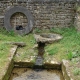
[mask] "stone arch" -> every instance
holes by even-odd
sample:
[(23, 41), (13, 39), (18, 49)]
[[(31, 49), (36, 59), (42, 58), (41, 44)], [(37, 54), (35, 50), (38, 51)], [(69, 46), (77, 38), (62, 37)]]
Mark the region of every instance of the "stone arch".
[(28, 10), (24, 7), (18, 6), (14, 6), (14, 7), (9, 9), (5, 14), (4, 21), (4, 26), (8, 32), (9, 31), (10, 31), (15, 29), (11, 26), (10, 21), (10, 19), (12, 15), (18, 12), (22, 13), (27, 17), (28, 21), (27, 25), (22, 31), (21, 29), (22, 33), (19, 34), (27, 34), (32, 30), (34, 23), (33, 17), (30, 11)]

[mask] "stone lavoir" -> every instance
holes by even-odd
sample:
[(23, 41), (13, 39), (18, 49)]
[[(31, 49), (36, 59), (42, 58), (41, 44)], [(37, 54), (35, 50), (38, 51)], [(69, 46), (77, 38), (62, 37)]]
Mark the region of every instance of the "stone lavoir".
[[(24, 66), (20, 68), (20, 67), (17, 63), (17, 66), (13, 65), (16, 67), (13, 68), (11, 76), (9, 80), (46, 80), (44, 79), (49, 80), (64, 80), (64, 78), (61, 69), (62, 71), (61, 67), (60, 63), (59, 65), (58, 63), (57, 66), (56, 65), (56, 64), (53, 64), (57, 68), (54, 67), (50, 68), (52, 66), (44, 64), (44, 63), (43, 59), (44, 61), (43, 55), (45, 51), (44, 48), (46, 43), (52, 43), (61, 39), (63, 39), (61, 38), (63, 37), (58, 34), (41, 34), (39, 35), (35, 34), (34, 37), (38, 45), (37, 48), (38, 46), (38, 51), (34, 65), (32, 67), (28, 65), (30, 64), (26, 63), (25, 64), (29, 66), (27, 67), (26, 65), (24, 68)], [(22, 62), (22, 66), (23, 64), (25, 62)]]
[[(33, 28), (48, 29), (52, 28), (53, 27), (68, 27), (74, 24), (75, 20), (76, 12), (75, 7), (79, 0), (78, 1), (76, 0), (0, 0), (0, 27), (6, 27), (7, 31), (8, 30), (7, 28), (8, 26), (10, 30), (13, 29), (11, 30), (15, 29), (16, 26), (23, 26), (24, 28), (22, 32), (26, 33), (25, 34), (30, 32), (32, 29)], [(9, 20), (7, 20), (5, 19), (7, 15), (5, 14), (8, 14), (9, 18)], [(19, 7), (24, 8), (23, 9), (25, 10), (20, 9)], [(15, 8), (16, 7), (17, 7), (19, 8), (15, 9)], [(14, 9), (16, 10), (13, 10), (10, 9)], [(10, 10), (11, 10), (11, 12), (9, 11)]]
[[(18, 33), (23, 34), (28, 34), (31, 30), (32, 32), (33, 28), (49, 29), (53, 27), (68, 27), (74, 24), (75, 20), (76, 10), (75, 12), (75, 7), (77, 3), (77, 0), (0, 0), (0, 25), (1, 27), (5, 27), (8, 31), (13, 30), (17, 30)], [(58, 63), (53, 61), (52, 60), (50, 64), (44, 63), (44, 71), (40, 66), (41, 70), (39, 71), (35, 71), (32, 66), (34, 66), (34, 64), (29, 62), (23, 62), (19, 64), (14, 64), (13, 58), (11, 57), (12, 60), (10, 64), (8, 69), (6, 70), (6, 74), (4, 75), (2, 80), (46, 80), (44, 79), (51, 80), (64, 80), (64, 77), (65, 79), (65, 80), (71, 80), (69, 76), (66, 73), (67, 73), (63, 63)], [(45, 44), (43, 43), (39, 43), (38, 49), (41, 50), (45, 48)], [(41, 54), (39, 50), (38, 54), (40, 55), (40, 58), (43, 55), (44, 51), (44, 50), (43, 51)], [(69, 79), (66, 79), (65, 77), (65, 74), (66, 74)], [(41, 62), (41, 67), (42, 65), (42, 60)], [(37, 64), (37, 60), (36, 58), (36, 62)], [(55, 68), (56, 70), (56, 71), (54, 70)], [(48, 36), (47, 38), (49, 38)], [(43, 44), (43, 48), (42, 46)], [(30, 67), (29, 65), (30, 63)], [(11, 73), (12, 71), (12, 75)], [(21, 32), (18, 32), (19, 31)]]

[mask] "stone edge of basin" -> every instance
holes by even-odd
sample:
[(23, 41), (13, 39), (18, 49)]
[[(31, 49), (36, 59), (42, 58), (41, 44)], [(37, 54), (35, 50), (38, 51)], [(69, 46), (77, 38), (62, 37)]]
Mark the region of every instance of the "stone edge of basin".
[[(63, 70), (62, 71), (62, 75), (63, 73), (64, 80), (75, 80), (71, 78), (68, 68), (69, 64), (68, 66), (69, 63), (68, 60), (62, 60), (62, 62), (52, 61), (50, 63), (48, 62), (44, 62), (43, 66), (46, 66), (43, 68), (50, 69), (48, 68), (53, 69)], [(15, 66), (14, 66), (13, 62), (14, 64), (14, 61), (12, 59), (11, 61), (8, 68), (6, 69), (6, 73), (3, 77), (5, 78), (1, 79), (0, 80), (7, 80), (9, 79), (5, 77), (7, 76), (11, 76), (9, 75), (11, 72), (13, 67), (21, 67), (23, 68), (26, 67), (33, 67), (34, 65), (34, 63), (30, 62), (25, 61), (27, 62), (16, 62), (15, 61)], [(11, 68), (9, 69), (11, 69), (9, 73), (7, 70), (7, 69)], [(13, 66), (11, 66), (12, 64)], [(13, 49), (14, 49), (14, 48), (13, 47)], [(16, 52), (16, 49), (15, 50)], [(15, 52), (14, 51), (14, 53), (15, 53)], [(14, 56), (14, 55), (13, 54), (13, 56)]]
[(69, 70), (69, 61), (67, 60), (62, 60), (62, 72), (65, 80), (74, 80), (71, 75), (70, 71)]
[(9, 61), (8, 59), (8, 64), (6, 66), (4, 70), (4, 72), (0, 78), (0, 80), (8, 80), (10, 76), (12, 70), (14, 66), (14, 63), (13, 58), (17, 50), (18, 46), (14, 45), (10, 50), (10, 56), (8, 57)]
[[(35, 37), (36, 42), (49, 43), (57, 42), (58, 41), (62, 39), (63, 38), (62, 35), (54, 33), (52, 33), (52, 36), (53, 34), (57, 36), (57, 38), (46, 38), (41, 36), (41, 34), (34, 34), (34, 39)], [(48, 32), (48, 35), (51, 34), (50, 32), (49, 34)], [(46, 33), (42, 33), (45, 34), (46, 34)]]

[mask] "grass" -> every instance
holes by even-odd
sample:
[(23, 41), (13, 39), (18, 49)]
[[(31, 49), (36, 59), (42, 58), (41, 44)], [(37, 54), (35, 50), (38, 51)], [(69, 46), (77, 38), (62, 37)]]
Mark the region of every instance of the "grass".
[(78, 6), (76, 10), (78, 10), (76, 11), (80, 13), (80, 6)]
[[(34, 40), (33, 34), (29, 34), (25, 36), (16, 35), (13, 31), (8, 32), (4, 29), (2, 29), (4, 28), (0, 29), (0, 43), (2, 51), (3, 51), (3, 48), (6, 49), (5, 47), (8, 47), (4, 45), (3, 46), (1, 45), (2, 43), (11, 42), (22, 42), (26, 43), (26, 47), (23, 47), (23, 50), (26, 51), (27, 54), (31, 53), (29, 51), (29, 49), (33, 47), (35, 43), (35, 38)], [(4, 51), (4, 57), (6, 55), (6, 51)], [(2, 56), (2, 52), (0, 52), (0, 56)], [(1, 60), (3, 60), (2, 57)], [(20, 51), (21, 51), (21, 50), (20, 49)], [(23, 58), (23, 55), (22, 56)], [(24, 56), (25, 56), (25, 55), (24, 54)]]
[(3, 41), (8, 42), (6, 41), (17, 42), (25, 42), (28, 46), (30, 44), (31, 47), (35, 42), (34, 38), (33, 38), (32, 34), (31, 34), (24, 36), (16, 35), (13, 31), (9, 32), (8, 32), (4, 29), (0, 29), (0, 40)]
[[(73, 27), (69, 27), (71, 28), (51, 28), (50, 31), (52, 33), (57, 33), (62, 35), (63, 37), (63, 39), (58, 42), (54, 43), (49, 45), (49, 43), (45, 48), (45, 54), (48, 53), (48, 54), (53, 56), (57, 58), (57, 59), (61, 61), (63, 59), (71, 59), (75, 56), (77, 56), (77, 58), (80, 54), (80, 32), (77, 32), (75, 28)], [(26, 54), (29, 54), (30, 53), (30, 49), (34, 46), (35, 42), (35, 40), (33, 36), (33, 34), (29, 34), (25, 36), (21, 36), (17, 35), (12, 31), (11, 32), (7, 32), (6, 30), (2, 28), (1, 30), (0, 28), (0, 39), (1, 43), (4, 42), (25, 42), (27, 46), (25, 47), (24, 48), (25, 52), (26, 50)], [(78, 54), (75, 54), (75, 55), (71, 53), (75, 53), (77, 50)]]
[[(48, 50), (51, 50), (51, 52), (55, 51), (56, 49), (54, 50), (54, 48), (57, 48), (57, 50), (56, 53), (53, 56), (56, 57), (59, 60), (61, 61), (62, 59), (70, 59), (73, 58), (73, 56), (72, 53), (74, 53), (75, 52), (78, 51), (78, 54), (80, 53), (80, 32), (77, 32), (76, 29), (74, 27), (71, 27), (71, 28), (62, 28), (62, 29), (59, 29), (59, 28), (53, 28), (51, 30), (52, 33), (58, 33), (58, 34), (61, 34), (63, 36), (63, 39), (61, 41), (54, 43), (47, 46), (47, 45), (45, 49), (46, 49), (46, 54), (48, 52)], [(52, 50), (53, 50), (53, 51)], [(75, 54), (76, 55), (76, 54)], [(77, 56), (78, 57), (78, 56)]]
[(3, 65), (4, 67), (4, 64), (6, 64), (7, 59), (9, 52), (9, 51), (11, 47), (11, 45), (8, 45), (3, 42), (1, 42), (0, 45), (0, 70)]
[(47, 48), (47, 51), (49, 55), (55, 55), (58, 51), (57, 47), (53, 47), (51, 50), (51, 48)]
[(70, 61), (73, 57), (73, 53), (71, 52), (70, 51), (67, 55), (67, 56)]
[[(51, 27), (50, 32), (55, 33), (61, 34), (63, 37), (63, 39), (58, 42), (54, 43), (49, 45), (49, 43), (45, 48), (45, 54), (48, 53), (49, 55), (53, 55), (54, 57), (58, 58), (58, 60), (66, 59), (70, 59), (74, 57), (72, 56), (74, 55), (70, 53), (75, 53), (77, 50), (78, 54), (76, 54), (73, 56), (77, 56), (77, 58), (80, 54), (80, 32), (77, 32), (75, 28), (73, 27), (69, 27), (71, 28), (60, 28), (62, 29), (58, 28), (52, 28)], [(35, 42), (35, 40), (33, 36), (33, 34), (29, 34), (25, 36), (21, 36), (17, 35), (12, 31), (11, 32), (7, 32), (6, 30), (2, 28), (1, 30), (0, 28), (0, 39), (1, 43), (4, 42), (25, 42), (27, 46), (25, 47), (24, 48), (24, 49), (27, 53), (26, 54), (30, 53), (28, 50), (34, 46)]]
[[(56, 42), (52, 44), (47, 44), (45, 48), (45, 52), (44, 56), (45, 60), (52, 59), (52, 58), (56, 58), (56, 60), (61, 61), (63, 59), (67, 59), (72, 61), (74, 59), (79, 58), (80, 58), (80, 32), (76, 32), (78, 31), (73, 27), (69, 27), (71, 28), (61, 28), (63, 29), (59, 28), (51, 28), (49, 32), (53, 33), (57, 33), (62, 35), (63, 37), (63, 39), (58, 42)], [(29, 59), (30, 57), (31, 56), (35, 54), (32, 54), (36, 52), (34, 50), (33, 52), (33, 47), (35, 43), (36, 43), (32, 33), (29, 34), (25, 36), (16, 35), (13, 31), (9, 32), (8, 32), (4, 29), (0, 29), (0, 67), (3, 67), (6, 62), (7, 57), (9, 52), (9, 50), (11, 46), (12, 45), (7, 45), (6, 42), (25, 42), (27, 46), (22, 48), (19, 48), (17, 52), (18, 52), (18, 56), (20, 56), (15, 58), (15, 59), (20, 60), (27, 59), (25, 58)], [(76, 67), (73, 71), (74, 75), (80, 75), (80, 69)], [(74, 67), (74, 62), (76, 66), (77, 62), (79, 62), (80, 61), (77, 59), (79, 61), (72, 62), (71, 62)], [(40, 32), (38, 29), (36, 32), (40, 33)]]

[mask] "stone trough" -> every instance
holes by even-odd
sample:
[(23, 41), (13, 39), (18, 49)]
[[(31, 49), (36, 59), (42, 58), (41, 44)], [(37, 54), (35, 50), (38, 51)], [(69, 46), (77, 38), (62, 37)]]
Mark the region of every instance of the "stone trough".
[[(44, 68), (44, 69), (41, 70), (43, 71), (35, 71), (32, 66), (36, 65), (35, 64), (29, 61), (28, 63), (27, 60), (24, 62), (19, 61), (21, 62), (15, 62), (13, 61), (13, 57), (15, 56), (16, 51), (17, 47), (15, 45), (15, 51), (13, 46), (13, 49), (10, 50), (12, 50), (11, 54), (12, 54), (12, 52), (14, 56), (12, 57), (11, 56), (11, 61), (8, 63), (11, 65), (7, 65), (9, 66), (5, 69), (3, 70), (6, 70), (1, 79), (0, 80), (27, 80), (25, 79), (30, 80), (38, 80), (36, 79), (41, 80), (46, 80), (43, 78), (47, 78), (49, 80), (66, 80), (64, 79), (69, 80), (70, 80), (70, 78), (67, 71), (66, 72), (67, 68), (66, 65), (65, 65), (67, 61), (63, 61), (63, 63), (61, 63), (54, 61), (49, 62), (51, 63), (44, 62), (44, 66), (43, 64)], [(44, 75), (41, 74), (45, 73), (44, 74)], [(48, 78), (47, 76), (48, 74)]]
[(11, 57), (9, 64), (10, 64), (7, 69), (3, 75), (1, 80), (46, 80), (44, 79), (51, 80), (71, 80), (66, 68), (65, 64), (66, 64), (64, 60), (62, 63), (55, 61), (53, 61), (53, 60), (49, 62), (45, 61), (44, 60), (43, 56), (45, 49), (44, 51), (45, 44), (55, 42), (53, 41), (57, 41), (63, 38), (62, 37), (62, 36), (58, 34), (50, 34), (50, 32), (47, 36), (47, 34), (39, 34), (41, 35), (37, 34), (39, 35), (35, 34), (34, 36), (37, 42), (37, 43), (41, 43), (39, 44), (38, 45), (38, 49), (42, 49), (43, 51), (39, 52), (38, 50), (38, 57), (37, 55), (38, 61), (41, 56), (42, 63), (40, 60), (40, 63), (37, 64), (37, 58), (34, 64), (34, 62), (31, 62), (31, 58), (28, 62), (27, 57), (25, 61), (26, 62), (22, 61), (15, 62), (13, 58), (15, 57), (16, 52), (17, 48), (21, 46), (19, 45), (25, 45), (22, 43), (11, 43), (18, 46), (18, 47), (16, 47), (15, 46), (15, 51), (13, 51), (14, 53), (11, 52), (12, 55), (13, 53), (13, 57)]

